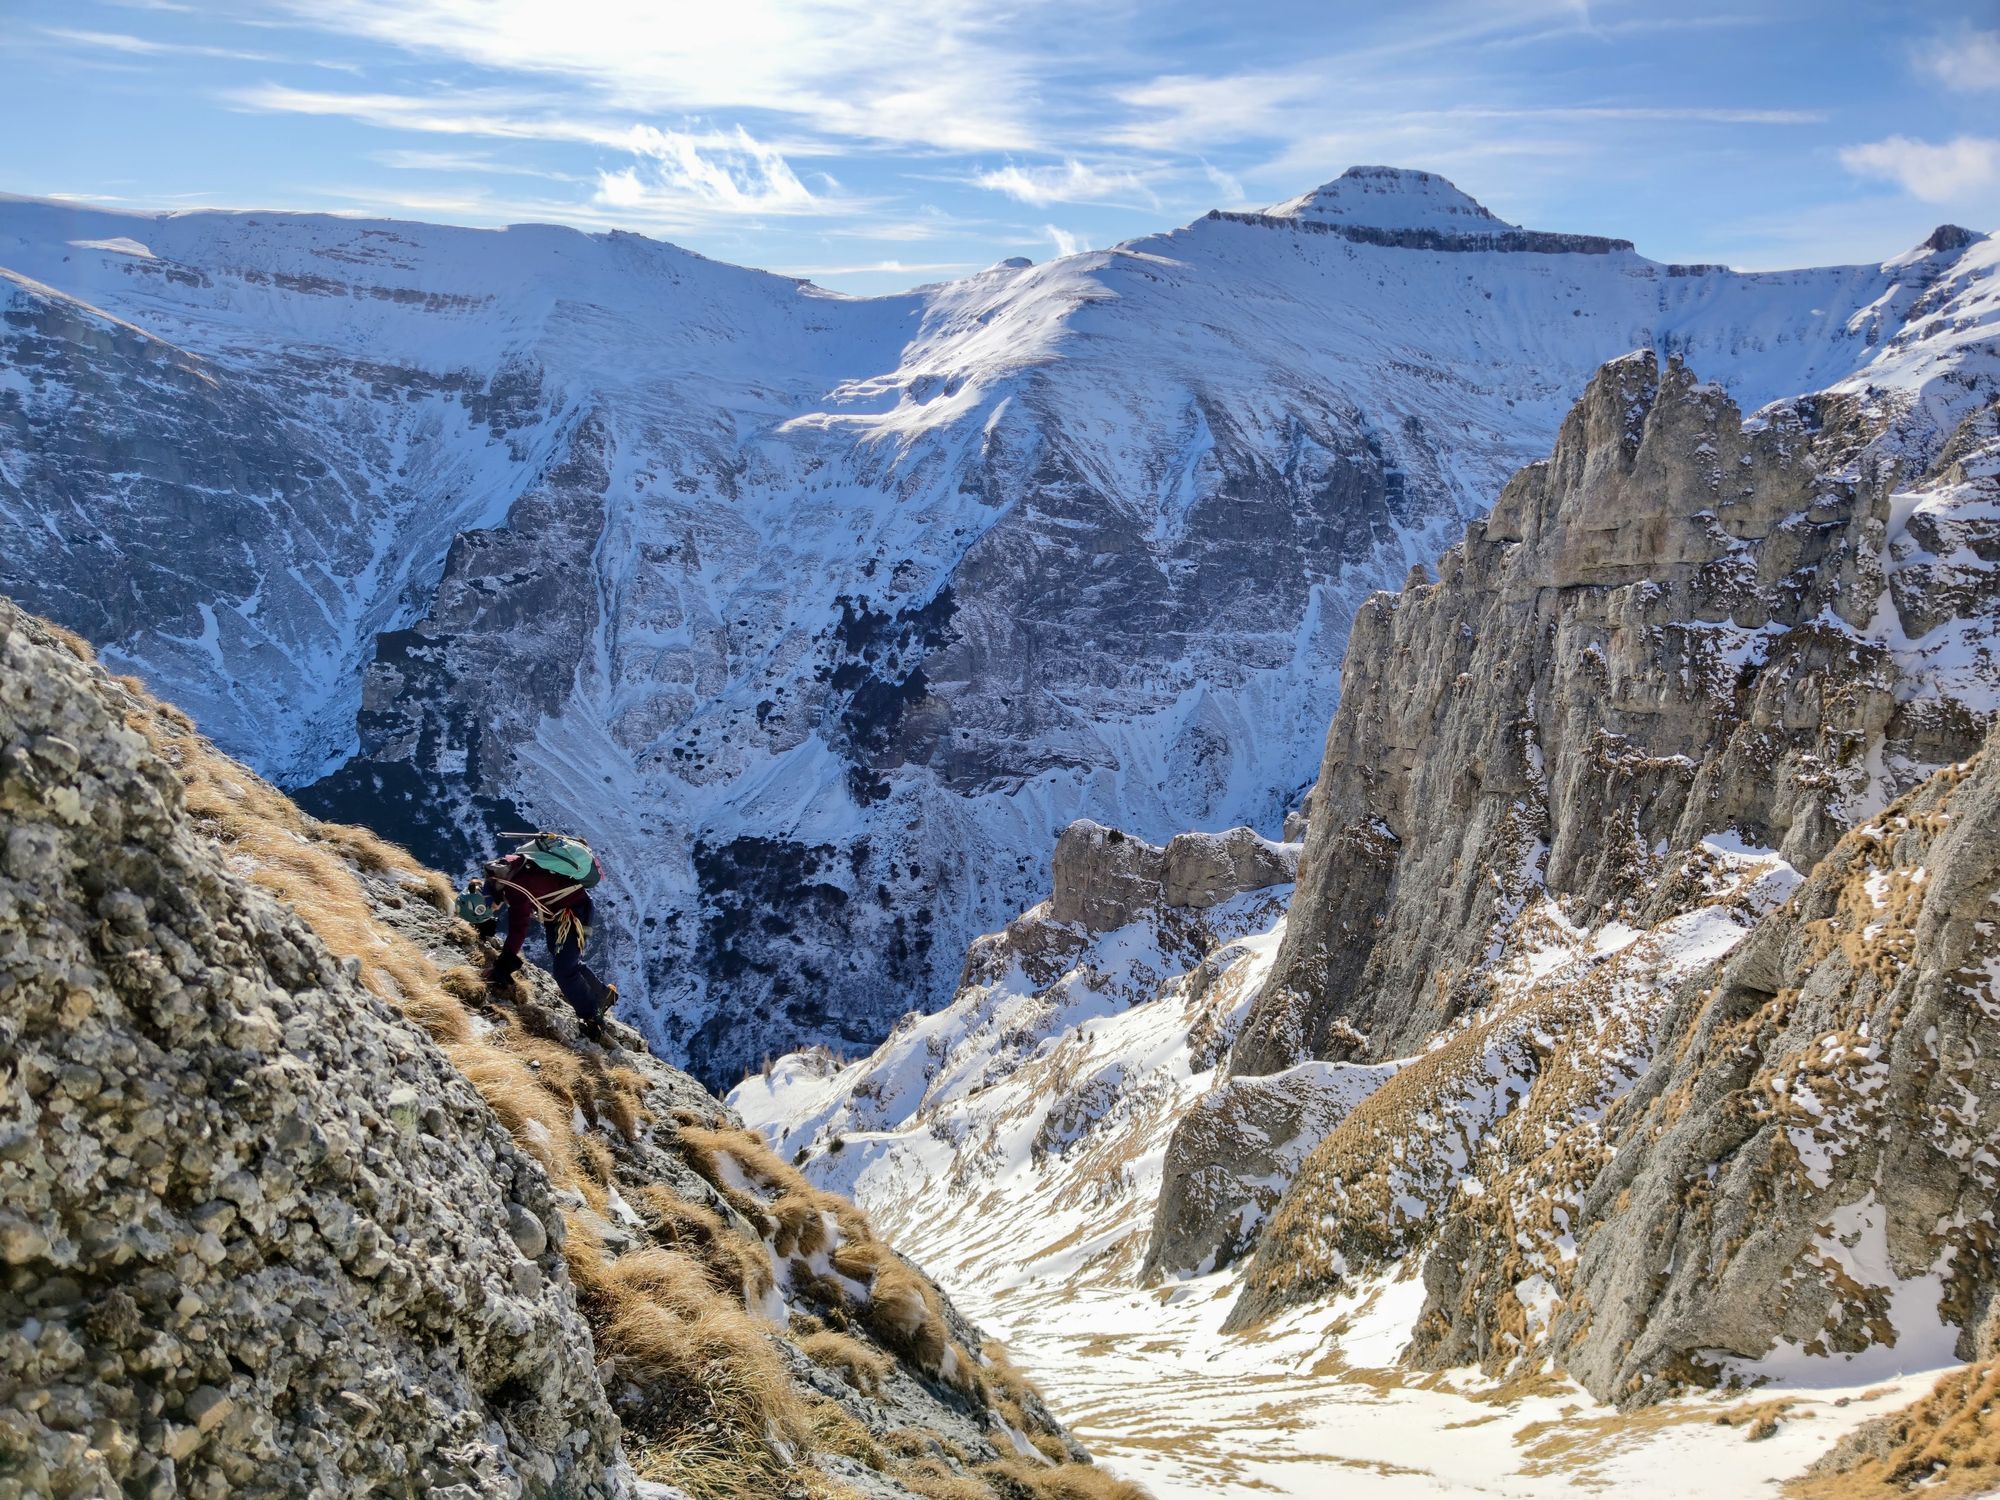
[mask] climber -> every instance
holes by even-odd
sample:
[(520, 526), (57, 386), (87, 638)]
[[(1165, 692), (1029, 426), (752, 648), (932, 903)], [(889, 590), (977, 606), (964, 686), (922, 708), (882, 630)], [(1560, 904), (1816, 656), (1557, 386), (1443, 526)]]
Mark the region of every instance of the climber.
[(520, 952), (531, 921), (542, 923), (549, 951), (549, 969), (559, 988), (592, 1039), (605, 1040), (604, 1023), (617, 1000), (617, 986), (600, 981), (582, 959), (594, 910), (589, 890), (601, 880), (601, 866), (585, 841), (558, 833), (503, 835), (527, 840), (519, 850), (487, 864), (483, 878), (461, 897), (459, 912), (489, 937), (495, 930), (500, 908), (504, 906), (507, 929), (503, 947), (486, 974), (490, 982), (504, 982), (522, 967)]

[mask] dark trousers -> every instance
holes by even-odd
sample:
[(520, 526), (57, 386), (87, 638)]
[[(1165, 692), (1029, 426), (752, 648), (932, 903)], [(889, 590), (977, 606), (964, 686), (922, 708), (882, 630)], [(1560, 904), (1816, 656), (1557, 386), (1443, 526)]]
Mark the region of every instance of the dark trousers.
[[(561, 993), (581, 1020), (590, 1021), (603, 1012), (608, 988), (583, 961), (583, 942), (594, 913), (587, 896), (575, 909), (576, 923), (547, 922), (542, 925), (549, 952), (548, 967)], [(511, 908), (502, 915), (511, 921)]]
[[(606, 986), (583, 961), (581, 930), (576, 924), (563, 924), (563, 938), (558, 938), (557, 924), (543, 924), (549, 951), (549, 968), (558, 987), (579, 1018), (586, 1021), (594, 1020), (602, 1011), (607, 994)], [(581, 915), (587, 923), (588, 910), (587, 906)]]

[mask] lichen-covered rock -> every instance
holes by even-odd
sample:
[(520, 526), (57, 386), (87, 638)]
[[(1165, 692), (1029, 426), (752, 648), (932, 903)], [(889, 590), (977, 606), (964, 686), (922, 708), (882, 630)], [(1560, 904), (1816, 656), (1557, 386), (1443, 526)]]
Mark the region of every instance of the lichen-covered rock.
[(336, 959), (298, 916), (245, 882), (187, 822), (180, 779), (118, 711), (111, 683), (44, 628), (0, 599), (0, 1261), (0, 1496), (618, 1496), (631, 1492), (619, 1464), (619, 1434), (559, 1252), (520, 1231), (561, 1222), (545, 1179), (445, 1055)]

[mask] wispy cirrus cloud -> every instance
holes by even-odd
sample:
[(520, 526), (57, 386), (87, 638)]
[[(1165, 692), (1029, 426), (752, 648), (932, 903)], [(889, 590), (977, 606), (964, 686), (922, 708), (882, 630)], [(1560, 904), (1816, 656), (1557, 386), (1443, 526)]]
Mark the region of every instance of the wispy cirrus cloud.
[(1020, 202), (1041, 208), (1054, 204), (1094, 204), (1142, 201), (1155, 205), (1160, 200), (1139, 171), (1091, 166), (1069, 157), (1057, 165), (1023, 167), (1012, 164), (979, 172), (970, 179), (973, 185), (1003, 194)]
[(398, 148), (371, 152), (371, 159), (379, 164), (401, 171), (419, 171), (461, 175), (466, 174), (541, 178), (555, 181), (579, 181), (577, 174), (549, 170), (520, 160), (466, 152)]
[(1052, 244), (1058, 257), (1064, 257), (1080, 253), (1089, 248), (1085, 238), (1052, 224), (1044, 226), (1044, 231)]
[(1130, 116), (1106, 130), (1107, 139), (1124, 145), (1156, 149), (1209, 148), (1247, 139), (1274, 138), (1296, 127), (1298, 108), (1325, 87), (1324, 76), (1303, 69), (1289, 72), (1259, 71), (1200, 76), (1182, 74), (1164, 75), (1116, 89), (1113, 94)]
[(1840, 160), (1849, 171), (1861, 176), (1891, 181), (1913, 196), (1927, 202), (1945, 203), (2000, 184), (2000, 139), (1964, 135), (1942, 143), (1931, 143), (1896, 134), (1880, 141), (1847, 147), (1840, 152)]
[(960, 261), (948, 262), (908, 263), (892, 258), (868, 263), (824, 266), (787, 267), (778, 269), (778, 274), (807, 278), (821, 278), (832, 279), (889, 274), (894, 276), (945, 275), (977, 269), (977, 263)]
[[(719, 216), (851, 212), (861, 205), (835, 194), (812, 192), (780, 151), (741, 128), (691, 131), (577, 116), (533, 95), (509, 90), (469, 90), (426, 96), (380, 93), (345, 93), (268, 85), (232, 91), (228, 97), (243, 110), (339, 117), (388, 129), (431, 134), (589, 145), (612, 150), (628, 158), (623, 164), (596, 170), (591, 202), (600, 209), (661, 224), (692, 222)], [(407, 152), (400, 164), (448, 171), (452, 156)], [(492, 171), (490, 164), (475, 163), (458, 170)], [(522, 175), (567, 176), (529, 171)]]
[(126, 33), (69, 29), (58, 27), (39, 28), (42, 36), (54, 41), (135, 57), (183, 57), (273, 63), (284, 60), (279, 54), (235, 49), (203, 44), (174, 42), (140, 37)]
[(1054, 5), (1048, 0), (818, 0), (809, 6), (757, 0), (710, 6), (660, 5), (651, 0), (470, 0), (281, 0), (300, 23), (384, 42), (414, 53), (447, 56), (489, 68), (572, 80), (589, 88), (606, 106), (642, 113), (667, 110), (692, 114), (755, 111), (830, 135), (904, 143), (954, 151), (1034, 149), (1041, 141), (1034, 110), (1036, 83), (1048, 65), (1021, 41), (1035, 33), (1031, 13)]
[(757, 141), (740, 127), (728, 136), (704, 140), (683, 132), (642, 125), (629, 133), (628, 148), (640, 159), (633, 166), (598, 173), (596, 202), (618, 210), (675, 213), (695, 209), (737, 214), (807, 214), (826, 211), (830, 205), (810, 192), (781, 154)]

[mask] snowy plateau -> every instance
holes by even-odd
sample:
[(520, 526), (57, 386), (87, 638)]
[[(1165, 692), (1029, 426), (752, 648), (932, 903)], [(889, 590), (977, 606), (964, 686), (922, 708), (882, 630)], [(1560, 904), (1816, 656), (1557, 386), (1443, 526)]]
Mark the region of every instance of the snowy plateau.
[(962, 280), (861, 300), (642, 239), (527, 225), (492, 231), (282, 213), (127, 214), (47, 201), (0, 200), (0, 592), (78, 630), (319, 812), (364, 821), (456, 870), (500, 827), (588, 829), (605, 857), (607, 938), (630, 1013), (665, 1054), (726, 1086), (767, 1053), (819, 1042), (853, 1053), (950, 998), (967, 946), (1046, 894), (1054, 835), (1081, 816), (1151, 839), (1245, 824), (1273, 836), (1313, 781), (1355, 608), (1446, 548), (1519, 466), (1542, 455), (1593, 370), (1633, 348), (1680, 356), (1748, 411), (1807, 391), (1853, 391), (1900, 408), (1913, 441), (1939, 444), (1993, 369), (1995, 242), (1953, 229), (1885, 263), (1758, 274), (1651, 262), (1622, 240), (1517, 229), (1431, 173), (1365, 167), (1263, 213), (1215, 213), (1178, 230), (1038, 265), (1012, 260)]

